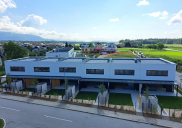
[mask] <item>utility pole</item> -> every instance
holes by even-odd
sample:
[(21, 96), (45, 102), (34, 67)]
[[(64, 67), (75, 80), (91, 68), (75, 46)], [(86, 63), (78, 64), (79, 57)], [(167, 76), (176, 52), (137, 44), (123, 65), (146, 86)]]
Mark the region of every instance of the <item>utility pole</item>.
[(66, 89), (66, 83), (65, 70), (65, 66), (64, 68), (64, 72), (65, 84), (65, 100), (67, 104), (67, 100)]

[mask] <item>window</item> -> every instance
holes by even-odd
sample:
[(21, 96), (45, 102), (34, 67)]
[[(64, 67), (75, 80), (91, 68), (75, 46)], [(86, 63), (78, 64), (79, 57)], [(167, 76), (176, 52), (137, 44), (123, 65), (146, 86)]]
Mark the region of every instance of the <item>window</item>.
[(76, 73), (76, 68), (74, 67), (59, 67), (59, 72), (65, 72)]
[(134, 75), (134, 70), (125, 70), (115, 69), (115, 75)]
[(50, 68), (48, 67), (34, 67), (34, 72), (50, 72)]
[(25, 72), (25, 67), (10, 67), (10, 70), (13, 71)]
[(146, 72), (146, 76), (168, 76), (168, 71), (164, 70), (147, 70)]
[(104, 74), (104, 69), (86, 69), (86, 74)]

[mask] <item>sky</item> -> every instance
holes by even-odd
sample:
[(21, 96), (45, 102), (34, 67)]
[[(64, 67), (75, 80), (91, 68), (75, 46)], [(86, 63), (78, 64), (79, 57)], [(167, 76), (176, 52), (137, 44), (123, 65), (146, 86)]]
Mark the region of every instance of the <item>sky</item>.
[(46, 39), (63, 40), (86, 41), (102, 40), (103, 41), (118, 41), (122, 39), (131, 39), (164, 38), (182, 38), (182, 0), (0, 0), (0, 32), (9, 32), (21, 34), (29, 34), (39, 36)]

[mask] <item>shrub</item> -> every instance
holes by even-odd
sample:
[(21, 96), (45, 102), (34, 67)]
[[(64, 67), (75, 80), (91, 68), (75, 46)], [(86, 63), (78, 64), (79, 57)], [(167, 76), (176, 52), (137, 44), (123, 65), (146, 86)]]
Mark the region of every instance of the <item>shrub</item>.
[(172, 117), (175, 117), (174, 111), (172, 114)]
[(157, 106), (153, 105), (153, 110), (154, 114), (156, 114), (158, 109), (157, 110)]

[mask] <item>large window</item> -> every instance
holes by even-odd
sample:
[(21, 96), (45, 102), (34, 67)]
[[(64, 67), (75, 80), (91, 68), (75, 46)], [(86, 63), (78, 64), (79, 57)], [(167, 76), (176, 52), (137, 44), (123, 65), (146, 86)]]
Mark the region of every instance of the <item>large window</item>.
[(134, 75), (134, 70), (125, 70), (115, 69), (115, 75)]
[(86, 69), (86, 74), (104, 74), (104, 69)]
[(59, 67), (59, 72), (65, 72), (76, 73), (76, 68), (74, 67)]
[(48, 67), (34, 67), (34, 72), (50, 72), (50, 68)]
[(168, 71), (166, 70), (147, 70), (146, 72), (146, 76), (168, 76)]
[(10, 67), (11, 72), (12, 71), (16, 71), (25, 72), (25, 67)]

